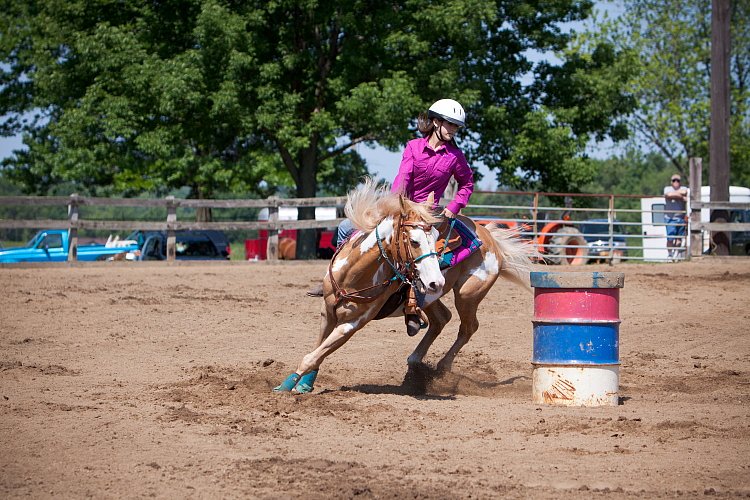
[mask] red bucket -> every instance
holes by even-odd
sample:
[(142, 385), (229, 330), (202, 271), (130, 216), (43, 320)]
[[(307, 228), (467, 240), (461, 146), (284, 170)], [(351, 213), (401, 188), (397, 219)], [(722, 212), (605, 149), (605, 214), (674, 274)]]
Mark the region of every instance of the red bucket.
[(245, 246), (246, 260), (267, 260), (267, 238), (260, 238), (258, 239), (249, 239), (245, 240)]

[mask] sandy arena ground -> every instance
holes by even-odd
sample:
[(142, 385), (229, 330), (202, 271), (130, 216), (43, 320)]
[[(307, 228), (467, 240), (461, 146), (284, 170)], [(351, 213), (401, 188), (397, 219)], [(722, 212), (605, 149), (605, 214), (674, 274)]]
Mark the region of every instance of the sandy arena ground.
[[(585, 270), (620, 271), (627, 275), (621, 297), (620, 406), (572, 409), (531, 403), (532, 295), (510, 284), (499, 282), (479, 308), (480, 330), (457, 358), (453, 373), (420, 387), (407, 374), (406, 358), (419, 340), (406, 336), (401, 318), (373, 322), (324, 363), (313, 395), (277, 395), (270, 392), (312, 347), (318, 330), (320, 299), (305, 297), (305, 291), (325, 273), (325, 262), (274, 265), (243, 263), (192, 264), (102, 263), (37, 267), (1, 267), (0, 371), (0, 498), (99, 498), (592, 498), (750, 497), (750, 259), (703, 260), (687, 264), (588, 266)], [(455, 338), (456, 316), (425, 360), (433, 366)]]

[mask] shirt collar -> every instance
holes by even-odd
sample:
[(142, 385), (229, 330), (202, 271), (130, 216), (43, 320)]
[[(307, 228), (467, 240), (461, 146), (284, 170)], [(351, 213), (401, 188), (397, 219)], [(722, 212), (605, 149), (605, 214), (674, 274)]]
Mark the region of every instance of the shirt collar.
[(423, 151), (427, 150), (428, 151), (434, 151), (436, 152), (447, 151), (447, 147), (448, 143), (444, 143), (434, 150), (429, 146), (429, 138), (423, 138)]

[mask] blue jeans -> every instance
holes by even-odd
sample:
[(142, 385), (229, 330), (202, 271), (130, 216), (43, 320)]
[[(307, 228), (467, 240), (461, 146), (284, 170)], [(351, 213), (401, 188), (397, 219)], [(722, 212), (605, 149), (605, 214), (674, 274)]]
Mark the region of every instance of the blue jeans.
[[(684, 236), (686, 232), (685, 220), (683, 214), (675, 215), (671, 215), (665, 214), (664, 220), (667, 225), (666, 227), (667, 237), (671, 239), (680, 238)], [(680, 224), (682, 225), (675, 225)]]
[(336, 247), (338, 248), (346, 242), (351, 235), (355, 230), (355, 228), (350, 220), (347, 218), (340, 223), (338, 227), (337, 234)]

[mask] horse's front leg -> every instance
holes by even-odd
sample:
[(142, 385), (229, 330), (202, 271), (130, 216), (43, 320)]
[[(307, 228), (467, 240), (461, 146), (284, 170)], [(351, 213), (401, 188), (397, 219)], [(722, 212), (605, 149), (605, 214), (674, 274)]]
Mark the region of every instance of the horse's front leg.
[(446, 325), (450, 320), (452, 315), (449, 309), (438, 299), (427, 307), (425, 311), (429, 321), (429, 328), (418, 345), (410, 356), (408, 357), (407, 362), (410, 365), (421, 364), (430, 347)]
[(325, 306), (317, 345), (314, 350), (303, 357), (296, 371), (287, 377), (283, 383), (275, 388), (273, 392), (288, 392), (294, 390), (300, 393), (307, 393), (312, 391), (314, 382), (317, 376), (318, 370), (325, 358), (342, 346), (352, 337), (354, 333), (362, 328), (372, 319), (379, 308), (380, 304), (376, 306), (371, 305), (363, 312), (360, 307), (352, 305), (345, 306), (340, 322), (336, 323), (336, 314), (333, 308)]

